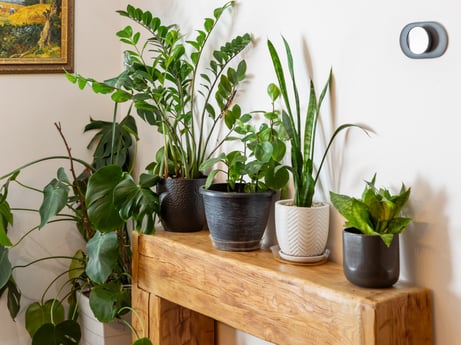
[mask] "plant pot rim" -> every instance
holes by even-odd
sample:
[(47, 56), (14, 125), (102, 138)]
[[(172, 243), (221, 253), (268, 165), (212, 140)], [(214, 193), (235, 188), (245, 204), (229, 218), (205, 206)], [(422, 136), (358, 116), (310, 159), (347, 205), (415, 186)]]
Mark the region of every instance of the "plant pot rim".
[(306, 209), (311, 209), (315, 208), (316, 209), (321, 208), (325, 208), (331, 206), (326, 202), (321, 201), (317, 202), (313, 202), (313, 203), (312, 207), (303, 207), (295, 206), (294, 203), (294, 199), (283, 199), (275, 202), (275, 204), (282, 206), (289, 207), (296, 207)]
[(272, 196), (276, 192), (273, 190), (268, 190), (260, 192), (230, 192), (212, 189), (212, 187), (219, 188), (224, 188), (228, 185), (225, 183), (213, 183), (208, 190), (207, 188), (206, 190), (205, 185), (200, 186), (199, 191), (201, 194), (209, 196), (215, 196), (219, 194), (220, 196), (224, 196), (227, 198), (243, 198), (257, 196)]
[[(379, 234), (368, 234), (364, 233), (360, 230), (354, 227), (347, 227), (343, 229), (343, 232), (351, 234), (353, 234), (365, 236), (374, 236), (379, 237)], [(395, 234), (393, 235), (397, 235), (399, 234)]]

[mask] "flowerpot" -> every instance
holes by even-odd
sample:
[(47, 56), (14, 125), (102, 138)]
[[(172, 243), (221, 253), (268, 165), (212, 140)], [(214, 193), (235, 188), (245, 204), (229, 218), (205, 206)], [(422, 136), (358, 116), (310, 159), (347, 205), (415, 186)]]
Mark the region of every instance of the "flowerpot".
[(203, 197), (206, 217), (212, 243), (218, 249), (228, 251), (252, 251), (260, 248), (261, 239), (264, 233), (270, 211), (274, 191), (258, 192), (252, 193), (226, 192), (227, 186), (224, 182), (219, 184), (213, 184), (208, 190), (201, 186), (200, 191)]
[(328, 238), (329, 230), (329, 205), (325, 203), (316, 204), (311, 207), (300, 207), (294, 206), (292, 199), (286, 199), (275, 202), (275, 224), (277, 240), (280, 248), (280, 254), (284, 259), (289, 260), (291, 256), (294, 260), (299, 257), (320, 257), (324, 254)]
[(394, 235), (390, 248), (386, 246), (380, 236), (368, 235), (363, 234), (358, 230), (354, 228), (346, 228), (343, 232), (343, 265), (346, 278), (352, 283), (361, 287), (374, 288), (385, 288), (390, 287), (398, 281), (400, 272), (399, 259), (399, 235)]
[(205, 228), (206, 223), (202, 197), (199, 191), (200, 186), (205, 185), (206, 178), (193, 179), (173, 178), (168, 178), (160, 181), (157, 186), (157, 191), (159, 195), (160, 207), (160, 220), (165, 231), (180, 232), (192, 232), (199, 231)]
[[(115, 320), (109, 323), (103, 323), (97, 320), (92, 311), (89, 304), (89, 298), (83, 294), (79, 294), (79, 318), (78, 322), (81, 328), (81, 338), (80, 345), (132, 345), (132, 333), (129, 327), (120, 320)], [(131, 321), (131, 313), (127, 313), (122, 317), (129, 322)]]

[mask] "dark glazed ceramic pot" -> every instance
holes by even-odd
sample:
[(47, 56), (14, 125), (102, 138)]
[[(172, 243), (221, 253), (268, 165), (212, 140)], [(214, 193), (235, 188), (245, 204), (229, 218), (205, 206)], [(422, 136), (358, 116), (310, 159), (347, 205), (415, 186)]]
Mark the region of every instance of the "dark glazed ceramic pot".
[(223, 183), (214, 184), (208, 189), (201, 187), (200, 192), (203, 196), (206, 218), (213, 245), (218, 249), (226, 251), (250, 251), (259, 249), (261, 240), (265, 230), (272, 204), (274, 191), (251, 193), (226, 192), (226, 184)]
[(387, 247), (379, 236), (367, 235), (363, 234), (358, 230), (354, 228), (346, 228), (343, 232), (343, 267), (346, 278), (352, 283), (361, 287), (374, 288), (387, 288), (392, 286), (398, 281), (400, 272), (399, 257), (399, 236), (395, 234), (390, 247)]
[(168, 178), (160, 181), (157, 186), (157, 193), (159, 194), (160, 206), (160, 220), (165, 230), (173, 232), (192, 232), (199, 231), (205, 228), (206, 223), (202, 197), (198, 189), (205, 184), (206, 178), (194, 179), (189, 179), (177, 178), (179, 179)]

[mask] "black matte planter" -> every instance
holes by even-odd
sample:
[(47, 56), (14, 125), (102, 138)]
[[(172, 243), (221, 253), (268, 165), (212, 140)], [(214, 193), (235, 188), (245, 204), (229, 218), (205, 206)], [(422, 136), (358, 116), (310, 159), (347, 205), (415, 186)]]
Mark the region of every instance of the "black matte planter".
[(160, 205), (160, 220), (165, 230), (173, 232), (192, 232), (199, 231), (205, 228), (206, 223), (202, 197), (199, 192), (199, 187), (205, 184), (206, 178), (195, 179), (171, 178), (160, 180), (157, 186), (157, 191), (159, 195)]
[(399, 236), (395, 234), (390, 247), (387, 247), (379, 236), (366, 235), (354, 228), (346, 228), (343, 232), (343, 265), (346, 278), (352, 283), (361, 287), (374, 288), (387, 288), (392, 286), (398, 281), (400, 272), (399, 257)]
[(252, 251), (260, 248), (260, 243), (265, 230), (271, 207), (274, 191), (270, 191), (254, 193), (248, 193), (226, 192), (226, 184), (213, 184), (208, 190), (201, 186), (200, 191), (203, 197), (207, 222), (213, 245), (218, 249), (228, 251)]

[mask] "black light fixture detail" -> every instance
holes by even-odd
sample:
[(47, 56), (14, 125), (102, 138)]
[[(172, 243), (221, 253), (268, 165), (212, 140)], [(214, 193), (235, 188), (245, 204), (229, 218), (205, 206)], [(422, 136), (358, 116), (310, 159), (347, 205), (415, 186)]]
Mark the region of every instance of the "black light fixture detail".
[(408, 58), (418, 59), (435, 58), (443, 55), (447, 48), (448, 44), (448, 36), (446, 31), (440, 23), (428, 21), (423, 22), (416, 22), (408, 24), (402, 29), (400, 36), (400, 45), (403, 52)]

